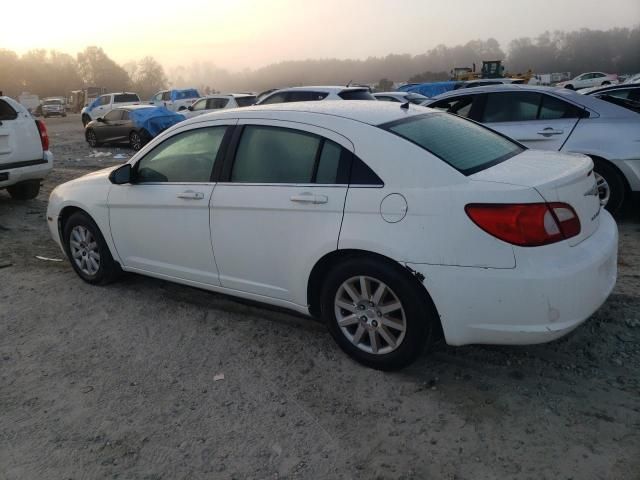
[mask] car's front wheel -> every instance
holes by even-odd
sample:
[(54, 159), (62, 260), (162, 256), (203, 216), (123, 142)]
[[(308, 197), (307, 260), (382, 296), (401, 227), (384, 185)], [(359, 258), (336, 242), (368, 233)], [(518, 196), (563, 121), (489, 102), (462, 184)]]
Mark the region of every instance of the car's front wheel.
[(336, 266), (327, 276), (323, 288), (321, 309), (330, 332), (340, 347), (357, 361), (367, 366), (382, 370), (392, 370), (402, 368), (415, 360), (426, 346), (433, 342), (437, 315), (427, 294), (410, 274), (400, 267), (375, 258), (355, 257)]
[(81, 119), (82, 119), (83, 126), (86, 126), (91, 120), (91, 119), (88, 115), (84, 114)]
[(574, 86), (570, 84), (568, 85), (566, 85), (565, 88), (567, 89), (574, 90)]
[(91, 284), (106, 284), (116, 279), (121, 273), (120, 265), (113, 258), (101, 232), (93, 220), (85, 212), (76, 212), (69, 217), (63, 226), (64, 245), (72, 266), (78, 275), (85, 281)]
[(94, 148), (99, 146), (99, 142), (98, 141), (97, 136), (94, 130), (90, 128), (85, 134), (86, 140), (90, 147)]
[(18, 200), (28, 200), (36, 198), (39, 193), (40, 189), (40, 180), (29, 180), (7, 187), (7, 190), (13, 199)]

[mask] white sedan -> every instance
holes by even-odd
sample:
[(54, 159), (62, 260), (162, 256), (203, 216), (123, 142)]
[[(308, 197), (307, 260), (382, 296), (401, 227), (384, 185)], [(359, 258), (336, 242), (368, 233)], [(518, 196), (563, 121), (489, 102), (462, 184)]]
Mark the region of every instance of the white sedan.
[(586, 72), (570, 80), (558, 83), (556, 86), (575, 90), (598, 86), (603, 86), (618, 83), (618, 79), (617, 75), (600, 72)]
[(223, 109), (227, 109), (250, 106), (256, 103), (257, 99), (256, 95), (252, 94), (212, 94), (197, 100), (190, 106), (179, 109), (179, 112), (187, 118), (193, 118), (193, 117)]
[(448, 344), (526, 344), (550, 341), (576, 328), (604, 303), (615, 284), (618, 233), (614, 219), (600, 207), (591, 159), (584, 156), (530, 150), (473, 122), (427, 108), (380, 102), (312, 102), (228, 110), (183, 121), (154, 139), (124, 165), (99, 171), (58, 186), (51, 194), (47, 217), (51, 233), (83, 281), (104, 285), (124, 270), (283, 307), (323, 318), (339, 346), (358, 361), (374, 368), (395, 369), (408, 364), (442, 335)]

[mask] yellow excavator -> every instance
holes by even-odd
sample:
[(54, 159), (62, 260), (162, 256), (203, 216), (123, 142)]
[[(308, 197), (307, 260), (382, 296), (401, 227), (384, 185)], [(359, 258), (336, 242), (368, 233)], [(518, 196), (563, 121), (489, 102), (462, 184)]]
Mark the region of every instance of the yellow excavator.
[(479, 73), (476, 70), (475, 62), (472, 67), (455, 67), (451, 72), (451, 79), (457, 81), (464, 81), (480, 79), (505, 78), (516, 78), (524, 80), (526, 84), (533, 75), (531, 68), (524, 74), (520, 73), (516, 74), (505, 73), (505, 68), (501, 60), (482, 61), (482, 68)]

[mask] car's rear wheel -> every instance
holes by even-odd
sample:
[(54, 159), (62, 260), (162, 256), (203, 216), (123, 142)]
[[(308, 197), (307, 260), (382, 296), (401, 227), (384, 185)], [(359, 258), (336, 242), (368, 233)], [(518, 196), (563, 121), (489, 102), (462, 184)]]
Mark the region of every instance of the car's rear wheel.
[(85, 135), (86, 139), (86, 140), (90, 147), (94, 148), (99, 146), (100, 145), (98, 141), (97, 136), (94, 130), (92, 129), (88, 129)]
[(142, 137), (138, 132), (134, 131), (130, 133), (129, 138), (130, 147), (135, 151), (139, 151), (142, 147), (144, 144), (144, 142)]
[(625, 200), (626, 194), (626, 185), (624, 180), (615, 168), (605, 162), (596, 159), (594, 162), (594, 172), (601, 204), (610, 212), (614, 214), (621, 210)]
[(40, 188), (40, 180), (29, 180), (7, 187), (7, 190), (13, 199), (18, 200), (27, 200), (35, 198), (39, 194)]
[(70, 216), (64, 225), (63, 230), (64, 245), (72, 266), (78, 275), (85, 281), (91, 284), (106, 284), (116, 279), (121, 273), (120, 266), (113, 258), (101, 232), (93, 220), (85, 212), (76, 212)]
[(601, 85), (604, 86), (609, 85), (612, 83), (609, 81), (603, 81)]
[(324, 283), (321, 304), (322, 314), (334, 339), (343, 350), (360, 363), (376, 369), (391, 370), (401, 368), (414, 361), (426, 346), (432, 343), (437, 316), (434, 308), (425, 291), (417, 284), (417, 280), (399, 266), (369, 257), (354, 257), (336, 266), (327, 276)]

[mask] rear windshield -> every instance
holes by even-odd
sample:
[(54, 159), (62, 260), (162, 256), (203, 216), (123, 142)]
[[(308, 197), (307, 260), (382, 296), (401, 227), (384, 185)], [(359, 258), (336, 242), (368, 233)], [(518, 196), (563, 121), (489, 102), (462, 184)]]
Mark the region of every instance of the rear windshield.
[(197, 90), (193, 89), (187, 89), (183, 90), (176, 90), (175, 93), (175, 99), (178, 100), (194, 98), (199, 98), (200, 96)]
[(64, 101), (57, 99), (53, 100), (47, 100), (43, 101), (43, 105), (62, 105)]
[(339, 96), (344, 100), (376, 100), (374, 96), (366, 89), (360, 90), (345, 90), (339, 93)]
[(235, 99), (239, 107), (243, 107), (250, 106), (256, 103), (258, 97), (254, 96), (247, 96), (245, 97), (236, 97)]
[(403, 119), (379, 126), (423, 148), (450, 165), (465, 175), (470, 175), (490, 167), (508, 159), (524, 150), (522, 146), (486, 128), (456, 116), (444, 113), (431, 113)]
[(128, 94), (124, 93), (126, 94), (120, 94), (114, 95), (114, 103), (139, 102), (140, 101), (138, 95), (136, 94)]

